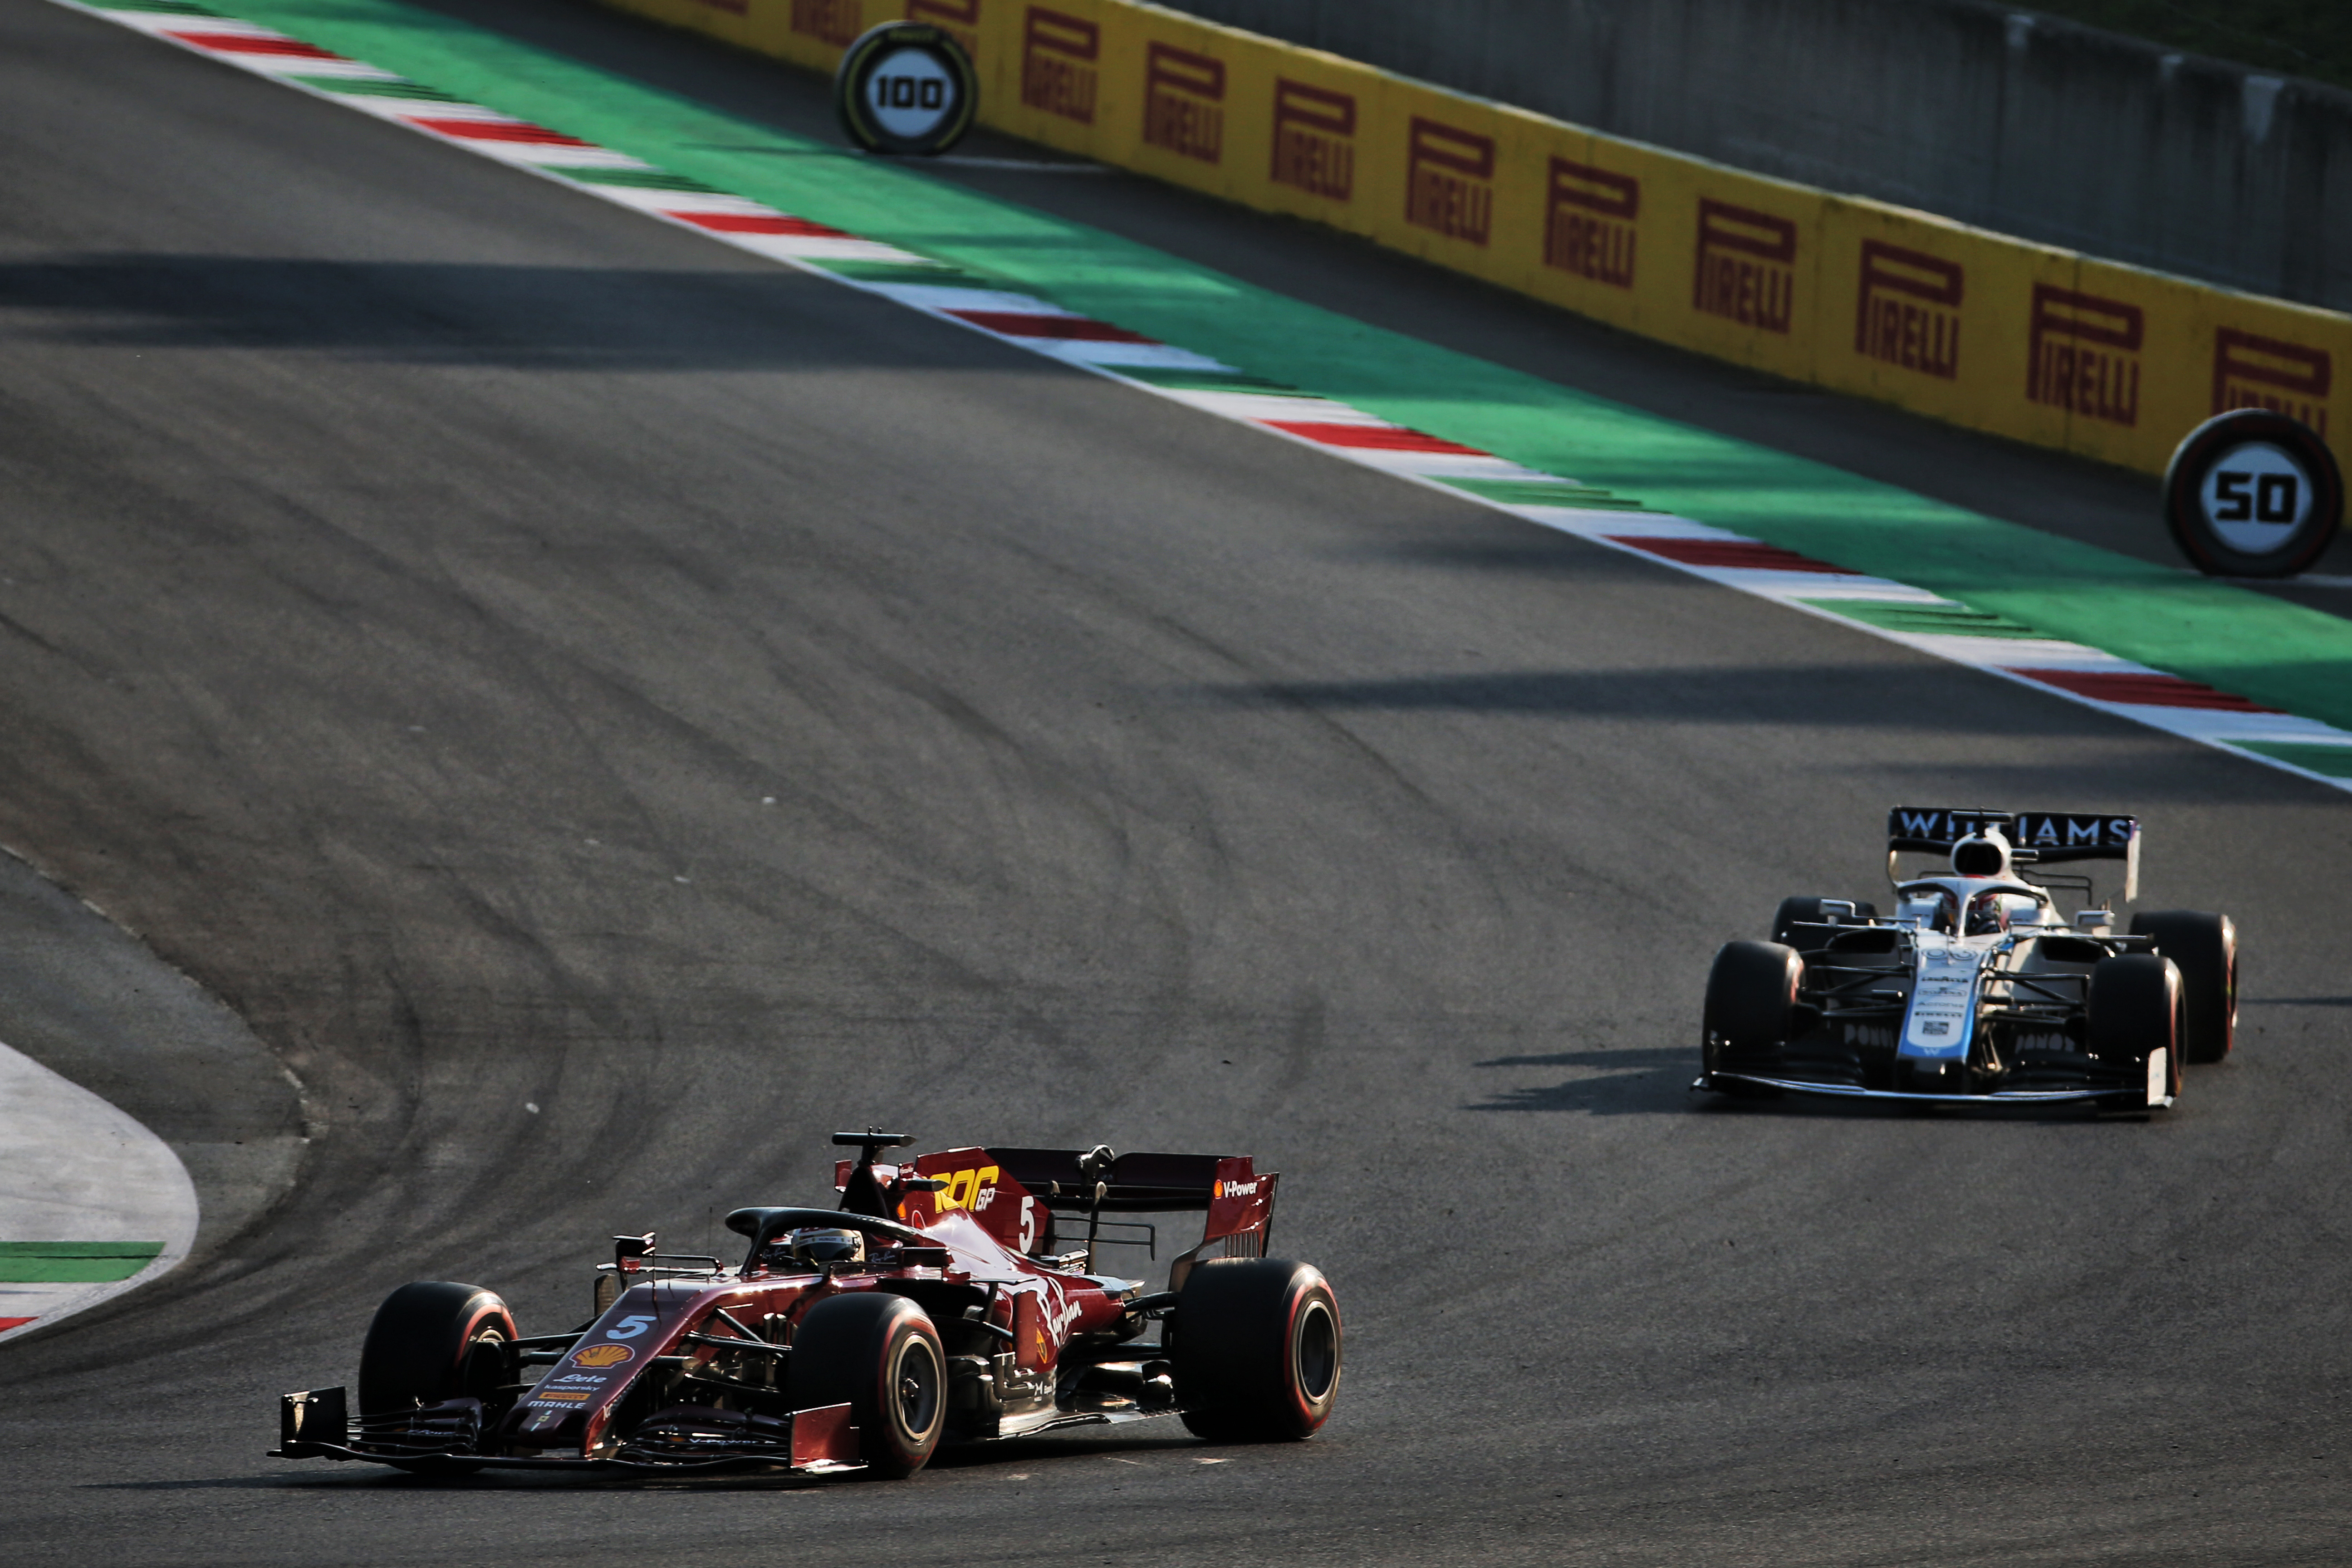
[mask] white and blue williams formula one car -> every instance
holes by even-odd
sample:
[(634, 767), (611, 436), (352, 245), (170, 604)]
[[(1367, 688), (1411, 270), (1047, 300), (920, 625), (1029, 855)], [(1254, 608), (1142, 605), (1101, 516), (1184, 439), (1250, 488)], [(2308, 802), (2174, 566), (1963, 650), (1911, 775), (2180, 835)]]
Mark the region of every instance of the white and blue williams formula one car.
[[(1791, 1093), (1953, 1103), (2086, 1102), (2139, 1111), (2176, 1103), (2185, 1063), (2219, 1063), (2231, 1050), (2237, 1010), (2237, 936), (2228, 916), (2188, 910), (2137, 913), (2120, 934), (2110, 907), (2083, 907), (2069, 919), (2056, 908), (2053, 890), (2076, 891), (2087, 906), (2095, 889), (2090, 876), (2049, 870), (2053, 865), (2121, 862), (2124, 901), (2137, 899), (2141, 824), (2129, 816), (1896, 807), (1889, 816), (1887, 871), (1896, 901), (1890, 919), (1864, 901), (1790, 897), (1779, 906), (1770, 942), (1732, 941), (1715, 958), (1705, 997), (1702, 1073), (1693, 1087), (1750, 1099)], [(1905, 854), (1932, 854), (1946, 863), (1901, 875)]]

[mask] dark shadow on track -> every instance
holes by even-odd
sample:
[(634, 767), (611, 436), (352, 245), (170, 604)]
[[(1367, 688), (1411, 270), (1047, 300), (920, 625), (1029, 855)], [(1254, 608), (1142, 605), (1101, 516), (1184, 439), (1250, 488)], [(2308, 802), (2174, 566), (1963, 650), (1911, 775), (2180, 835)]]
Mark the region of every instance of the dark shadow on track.
[[(692, 371), (787, 368), (803, 372), (875, 363), (871, 335), (808, 331), (810, 313), (838, 318), (845, 329), (864, 311), (900, 330), (914, 323), (903, 309), (858, 300), (831, 282), (759, 263), (735, 271), (716, 247), (710, 271), (395, 261), (347, 262), (189, 255), (94, 254), (0, 264), (0, 341), (127, 349), (264, 348), (320, 351), (403, 363), (544, 369)], [(948, 352), (929, 363), (972, 369), (970, 345), (924, 331), (909, 342), (936, 342)], [(1007, 348), (1001, 368), (1053, 374), (1069, 373)], [(42, 314), (11, 321), (13, 312)]]
[(1698, 667), (1504, 672), (1353, 680), (1268, 683), (1215, 689), (1212, 695), (1235, 706), (1410, 711), (1446, 711), (1769, 726), (1795, 722), (1840, 727), (1916, 729), (1931, 725), (1947, 733), (2016, 733), (2029, 726), (2044, 736), (2104, 730), (2110, 721), (2083, 710), (2080, 725), (2067, 723), (2069, 710), (2044, 704), (2031, 718), (1982, 711), (1972, 717), (1937, 709), (1933, 694), (1947, 677), (1937, 669), (1819, 664), (1738, 668)]

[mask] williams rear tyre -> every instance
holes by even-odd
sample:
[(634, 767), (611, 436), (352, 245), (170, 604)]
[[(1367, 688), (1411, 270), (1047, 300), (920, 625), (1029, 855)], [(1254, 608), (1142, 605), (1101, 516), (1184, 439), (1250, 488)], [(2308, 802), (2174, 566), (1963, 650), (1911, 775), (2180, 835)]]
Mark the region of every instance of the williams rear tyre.
[[(1833, 901), (1816, 897), (1791, 897), (1781, 900), (1773, 918), (1771, 942), (1802, 950), (1825, 944), (1828, 933), (1817, 931), (1801, 933), (1795, 928), (1801, 924), (1820, 924), (1828, 922), (1822, 909), (1824, 903)], [(1874, 903), (1854, 900), (1855, 918), (1876, 916)]]
[(2135, 1103), (2156, 1104), (2159, 1096), (2177, 1100), (2180, 1092), (2186, 1011), (2181, 973), (2172, 960), (2158, 954), (2127, 954), (2103, 959), (2093, 967), (2089, 980), (2085, 1022), (2085, 1045), (2092, 1057), (2126, 1075), (2132, 1085), (2129, 1094)]
[(1172, 1362), (1175, 1392), (1185, 1426), (1198, 1436), (1219, 1442), (1265, 1442), (1305, 1439), (1323, 1426), (1336, 1401), (1341, 1369), (1342, 1331), (1334, 1295), (1320, 1271), (1307, 1265), (1276, 1259), (1228, 1258), (1200, 1263), (1187, 1275), (1172, 1321), (1175, 1329)]
[(2227, 916), (2191, 910), (2138, 912), (2131, 919), (2130, 934), (2153, 936), (2158, 952), (2174, 962), (2181, 973), (2187, 1018), (2183, 1051), (2190, 1063), (2210, 1064), (2222, 1061), (2232, 1049), (2238, 1008), (2238, 956), (2234, 924)]
[(389, 1415), (462, 1397), (476, 1397), (493, 1408), (507, 1380), (507, 1350), (519, 1336), (510, 1310), (495, 1292), (467, 1284), (437, 1281), (405, 1284), (386, 1299), (371, 1322), (361, 1353), (358, 1385), (361, 1415)]
[(946, 1361), (938, 1330), (923, 1309), (903, 1296), (858, 1292), (828, 1297), (810, 1308), (793, 1334), (789, 1378), (792, 1406), (797, 1411), (848, 1404), (869, 1475), (900, 1479), (921, 1468), (936, 1450), (944, 1429), (947, 1408)]

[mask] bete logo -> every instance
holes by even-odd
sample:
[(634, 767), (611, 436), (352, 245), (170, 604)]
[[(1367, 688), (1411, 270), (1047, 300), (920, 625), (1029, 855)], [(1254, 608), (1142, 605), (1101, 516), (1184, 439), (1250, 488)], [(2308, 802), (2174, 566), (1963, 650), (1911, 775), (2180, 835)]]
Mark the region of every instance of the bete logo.
[(1707, 198), (1699, 201), (1693, 308), (1741, 323), (1784, 334), (1790, 331), (1799, 229), (1791, 220)]
[(613, 1343), (600, 1343), (576, 1352), (571, 1359), (575, 1366), (593, 1368), (609, 1368), (633, 1360), (634, 1352), (629, 1346)]
[(864, 31), (862, 0), (793, 0), (789, 23), (790, 30), (842, 47), (854, 41)]
[(1855, 352), (1877, 360), (1945, 379), (1956, 379), (1958, 353), (1959, 307), (1963, 300), (1964, 276), (1962, 266), (1933, 256), (1874, 240), (1863, 241), (1855, 334)]
[(1342, 203), (1351, 199), (1356, 107), (1355, 97), (1277, 77), (1275, 88), (1271, 180)]
[(1483, 247), (1488, 243), (1493, 203), (1492, 179), (1496, 165), (1496, 145), (1492, 139), (1415, 115), (1409, 127), (1406, 217), (1409, 223)]
[(968, 55), (977, 55), (977, 30), (980, 23), (982, 0), (907, 0), (906, 20), (928, 22), (949, 33)]
[(1636, 233), (1633, 225), (1640, 207), (1640, 184), (1635, 178), (1555, 156), (1549, 160), (1544, 260), (1549, 266), (1619, 288), (1631, 288), (1634, 276)]
[(2138, 306), (2045, 284), (2034, 285), (2030, 322), (2028, 399), (2131, 427), (2137, 423), (2141, 370), (2138, 355), (2144, 338), (2145, 316)]
[(1099, 55), (1099, 28), (1096, 23), (1034, 5), (1027, 9), (1024, 25), (1022, 100), (1025, 106), (1091, 125), (1097, 99), (1097, 72), (1094, 63)]
[(2332, 386), (2332, 356), (2328, 352), (2228, 328), (2217, 330), (2213, 373), (2212, 412), (2216, 415), (2238, 408), (2263, 408), (2295, 418), (2324, 436), (2327, 429), (2326, 403)]
[(1147, 143), (1212, 163), (1221, 163), (1223, 100), (1226, 88), (1225, 65), (1214, 58), (1153, 42), (1147, 48), (1143, 140)]

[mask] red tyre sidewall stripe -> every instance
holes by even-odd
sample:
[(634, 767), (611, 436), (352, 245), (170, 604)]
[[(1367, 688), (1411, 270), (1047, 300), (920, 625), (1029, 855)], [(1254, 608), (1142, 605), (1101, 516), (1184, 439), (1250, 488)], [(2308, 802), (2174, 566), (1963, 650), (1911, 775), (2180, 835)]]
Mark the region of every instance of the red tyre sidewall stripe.
[(1298, 1360), (1300, 1321), (1309, 1302), (1315, 1300), (1318, 1287), (1324, 1289), (1326, 1310), (1330, 1315), (1334, 1337), (1334, 1380), (1336, 1384), (1339, 1327), (1335, 1298), (1329, 1296), (1328, 1284), (1318, 1271), (1310, 1283), (1302, 1283), (1292, 1293), (1286, 1317), (1283, 1358), (1286, 1392), (1301, 1423), (1310, 1431), (1318, 1429), (1328, 1414), (1328, 1405), (1321, 1413), (1306, 1398)]

